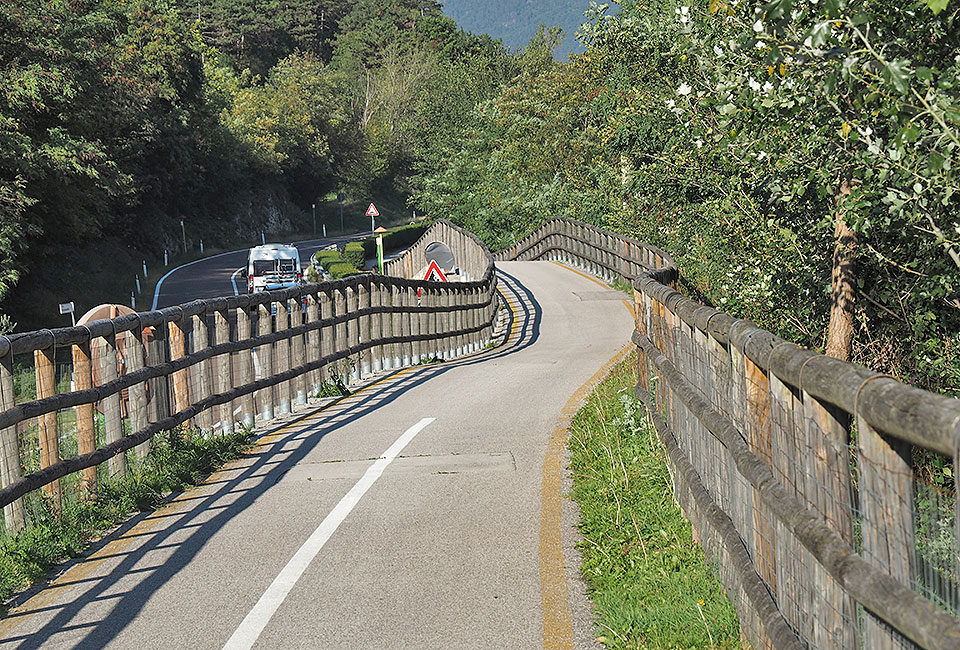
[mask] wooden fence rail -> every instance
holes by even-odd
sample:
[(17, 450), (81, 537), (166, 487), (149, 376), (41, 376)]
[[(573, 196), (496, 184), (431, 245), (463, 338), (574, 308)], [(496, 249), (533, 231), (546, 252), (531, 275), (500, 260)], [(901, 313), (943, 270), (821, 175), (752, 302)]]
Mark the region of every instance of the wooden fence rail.
[(636, 394), (643, 401), (668, 452), (675, 494), (709, 556), (713, 559), (740, 616), (743, 635), (757, 648), (960, 648), (960, 565), (955, 484), (945, 486), (926, 480), (931, 468), (955, 468), (960, 432), (960, 402), (799, 347), (756, 326), (685, 297), (674, 289), (679, 272), (669, 254), (630, 238), (569, 219), (553, 219), (510, 248), (496, 254), (496, 259), (555, 260), (582, 267), (606, 279), (632, 281), (635, 300), (639, 379)]
[[(444, 240), (475, 281), (443, 283), (369, 274), (271, 292), (196, 301), (173, 307), (70, 327), (0, 337), (0, 504), (8, 534), (24, 529), (31, 516), (31, 501), (23, 499), (39, 488), (57, 509), (65, 498), (94, 498), (99, 478), (126, 474), (129, 463), (148, 454), (152, 436), (186, 423), (214, 436), (288, 413), (329, 383), (357, 381), (375, 371), (415, 364), (437, 357), (451, 358), (481, 350), (491, 338), (498, 302), (492, 255), (475, 237), (442, 220), (426, 231), (428, 241)], [(423, 252), (412, 248), (392, 269), (417, 268), (418, 261), (405, 259)]]

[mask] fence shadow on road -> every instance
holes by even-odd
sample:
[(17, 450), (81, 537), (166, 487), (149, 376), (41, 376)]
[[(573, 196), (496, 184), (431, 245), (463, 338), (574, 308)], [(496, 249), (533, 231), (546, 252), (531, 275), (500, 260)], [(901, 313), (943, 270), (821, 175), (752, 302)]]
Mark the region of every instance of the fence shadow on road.
[[(326, 435), (391, 403), (404, 393), (454, 368), (483, 363), (519, 352), (533, 345), (540, 336), (542, 311), (532, 292), (512, 275), (498, 271), (505, 294), (511, 302), (504, 345), (457, 361), (404, 371), (395, 371), (361, 393), (347, 398), (318, 413), (314, 411), (286, 421), (282, 426), (287, 432), (260, 446), (244, 458), (248, 465), (224, 471), (224, 475), (197, 488), (195, 496), (182, 496), (176, 501), (188, 503), (188, 507), (179, 510), (167, 507), (133, 517), (88, 551), (83, 562), (120, 561), (104, 576), (91, 575), (56, 583), (50, 587), (83, 591), (66, 602), (13, 612), (9, 618), (24, 620), (38, 614), (54, 615), (33, 633), (7, 636), (0, 644), (27, 650), (39, 649), (60, 632), (70, 635), (69, 643), (77, 647), (103, 647), (115, 640), (143, 609), (152, 595), (194, 559), (217, 531), (254, 502), (313, 450)], [(91, 624), (75, 621), (84, 608), (101, 606), (104, 601), (113, 601), (109, 613)], [(159, 518), (174, 518), (173, 522), (146, 531), (138, 530), (147, 521)], [(149, 566), (148, 556), (166, 552), (173, 548), (173, 553), (161, 565)], [(104, 554), (108, 543), (131, 541), (132, 548)], [(147, 575), (126, 591), (118, 591), (122, 582), (137, 573)], [(232, 499), (227, 506), (217, 504), (224, 498)], [(81, 639), (74, 636), (84, 628), (88, 629)], [(294, 449), (283, 449), (295, 439)], [(186, 539), (181, 539), (185, 530), (192, 531)]]

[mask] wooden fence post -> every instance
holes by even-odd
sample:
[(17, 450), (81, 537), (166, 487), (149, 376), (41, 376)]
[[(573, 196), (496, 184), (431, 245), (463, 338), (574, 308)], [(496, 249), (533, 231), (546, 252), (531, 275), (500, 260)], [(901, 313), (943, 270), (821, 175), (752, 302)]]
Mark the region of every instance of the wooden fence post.
[[(213, 384), (210, 366), (210, 360), (203, 360), (193, 366), (194, 370), (195, 391), (193, 397), (194, 401), (199, 401), (205, 399), (213, 394)], [(209, 337), (206, 319), (206, 312), (191, 317), (191, 323), (192, 341), (191, 352), (196, 353), (206, 350), (209, 346)], [(206, 409), (197, 416), (197, 425), (206, 433), (211, 433), (213, 429), (213, 413), (211, 409)]]
[[(808, 502), (852, 548), (855, 544), (853, 522), (853, 492), (850, 468), (848, 415), (803, 391), (805, 439), (811, 451), (807, 460), (813, 474), (812, 493), (808, 491)], [(815, 616), (816, 628), (813, 638), (819, 647), (843, 649), (859, 647), (856, 603), (831, 576), (821, 569), (822, 587), (820, 613)]]
[[(244, 385), (252, 383), (255, 379), (255, 369), (253, 360), (254, 350), (243, 350), (238, 353), (237, 364), (240, 384)], [(248, 429), (253, 429), (255, 425), (256, 406), (253, 393), (249, 393), (240, 397), (240, 423)], [(253, 329), (251, 315), (247, 308), (240, 308), (236, 309), (237, 321), (237, 341), (246, 341), (252, 338)]]
[[(0, 430), (0, 485), (5, 488), (20, 480), (23, 475), (19, 440), (16, 424)], [(13, 375), (13, 352), (9, 352), (0, 358), (0, 406), (4, 411), (13, 408), (16, 402)], [(4, 507), (3, 511), (5, 531), (9, 534), (15, 534), (24, 528), (26, 522), (23, 499), (21, 498)]]
[[(390, 336), (395, 338), (402, 335), (403, 327), (403, 315), (398, 311), (394, 311), (390, 317)], [(405, 289), (394, 283), (390, 288), (390, 304), (395, 309), (399, 309), (403, 307), (403, 298)], [(403, 368), (403, 348), (399, 342), (392, 345), (391, 360), (391, 365), (395, 368)]]
[[(257, 379), (271, 377), (274, 373), (273, 344), (267, 343), (256, 348), (256, 355), (254, 359), (255, 366), (259, 364), (257, 371)], [(255, 392), (255, 398), (258, 404), (263, 423), (274, 419), (274, 386), (268, 386)], [(272, 333), (272, 303), (258, 304), (257, 331), (259, 336), (264, 336)]]
[[(857, 466), (862, 538), (862, 555), (867, 561), (906, 585), (913, 586), (916, 574), (914, 527), (914, 495), (913, 474), (909, 445), (887, 438), (873, 428), (857, 414)], [(897, 633), (879, 621), (868, 609), (864, 614), (863, 640), (865, 648), (882, 650), (914, 647)]]
[[(181, 412), (190, 405), (190, 391), (188, 379), (189, 368), (185, 368), (173, 373), (173, 391), (174, 395), (173, 404), (174, 412)], [(168, 337), (170, 352), (170, 360), (174, 361), (186, 355), (185, 326), (183, 316), (178, 320), (168, 322)], [(191, 421), (187, 420), (182, 425), (188, 429), (191, 425)]]
[[(307, 333), (306, 344), (306, 358), (309, 363), (319, 361), (321, 355), (321, 329), (313, 329)], [(320, 293), (309, 293), (307, 297), (307, 304), (306, 323), (315, 324), (320, 320)], [(320, 392), (323, 381), (321, 369), (311, 370), (308, 376), (308, 387), (309, 393), (315, 395)]]
[[(411, 359), (411, 364), (416, 365), (420, 363), (423, 358), (423, 352), (426, 347), (426, 342), (420, 341), (414, 341), (410, 343)], [(416, 336), (422, 333), (421, 324), (422, 323), (421, 314), (412, 311), (409, 318), (409, 336)], [(416, 289), (411, 287), (406, 290), (408, 307), (412, 309), (418, 305), (420, 301), (416, 294)]]
[[(797, 432), (802, 430), (802, 424), (795, 422), (795, 416), (802, 419), (802, 405), (793, 390), (771, 371), (767, 374), (769, 388), (770, 456), (769, 465), (775, 476), (788, 493), (804, 501), (803, 477), (798, 470), (803, 455), (810, 452), (799, 448)], [(774, 544), (777, 578), (777, 598), (782, 614), (795, 630), (800, 630), (802, 638), (808, 638), (815, 610), (809, 598), (810, 589), (816, 588), (806, 582), (807, 570), (812, 574), (815, 561), (796, 539), (777, 521), (773, 519)]]
[[(399, 302), (402, 308), (399, 321), (400, 330), (399, 335), (405, 338), (410, 336), (411, 328), (411, 316), (409, 309), (411, 302), (411, 291), (409, 287), (399, 287)], [(412, 347), (408, 340), (399, 344), (402, 367), (407, 367), (411, 365), (412, 361), (411, 351)]]
[[(466, 336), (462, 334), (455, 336), (454, 345), (454, 357), (462, 357), (466, 352)], [(453, 306), (459, 307), (465, 302), (466, 292), (458, 285), (455, 290), (451, 292), (451, 298), (453, 301)], [(465, 326), (465, 312), (459, 309), (453, 313), (454, 319), (454, 331), (461, 331)]]
[(455, 304), (452, 292), (449, 288), (443, 287), (440, 291), (440, 303), (443, 309), (440, 315), (442, 324), (441, 329), (444, 335), (442, 348), (444, 360), (450, 360), (454, 358), (456, 354), (456, 337), (446, 336), (456, 329), (456, 312), (451, 312), (449, 308)]
[[(127, 392), (128, 411), (130, 420), (131, 433), (139, 432), (148, 426), (148, 413), (147, 382), (141, 382), (130, 387)], [(146, 350), (144, 345), (142, 328), (138, 324), (137, 328), (124, 333), (125, 338), (124, 347), (128, 374), (138, 371), (145, 366)], [(150, 440), (148, 439), (135, 448), (136, 455), (142, 462), (150, 452)]]
[[(291, 339), (290, 358), (291, 368), (300, 367), (306, 363), (305, 334), (298, 334)], [(307, 374), (300, 374), (292, 380), (292, 395), (294, 407), (305, 406), (307, 402)], [(291, 301), (290, 322), (291, 328), (299, 328), (304, 322), (304, 296), (298, 296)]]
[[(78, 455), (92, 453), (96, 448), (95, 434), (96, 430), (94, 403), (86, 403), (76, 407), (78, 442)], [(77, 391), (89, 390), (93, 388), (91, 344), (88, 340), (74, 346), (72, 351), (74, 378)], [(80, 495), (82, 499), (96, 499), (98, 484), (96, 466), (83, 469), (80, 481)]]
[[(769, 382), (765, 373), (744, 353), (742, 357), (746, 403), (746, 431), (747, 441), (752, 451), (770, 467), (772, 463)], [(766, 581), (773, 593), (777, 595), (776, 560), (774, 546), (774, 532), (775, 526), (757, 491), (753, 488), (753, 548), (756, 568), (761, 577)]]
[[(232, 359), (230, 354), (223, 354), (216, 357), (216, 393), (225, 393), (233, 387)], [(214, 312), (215, 323), (214, 332), (215, 339), (213, 344), (218, 345), (230, 342), (229, 310), (225, 308)], [(232, 401), (219, 406), (219, 416), (220, 428), (222, 435), (230, 435), (234, 433), (234, 406)]]
[[(320, 329), (320, 349), (321, 357), (327, 357), (333, 354), (336, 342), (336, 331), (334, 326), (328, 325)], [(333, 317), (334, 311), (334, 293), (329, 288), (319, 294), (320, 303), (319, 308), (321, 320), (328, 321)], [(331, 371), (332, 365), (326, 364), (322, 367), (321, 376), (321, 381), (324, 382), (331, 380), (335, 377), (335, 367)]]
[[(422, 363), (431, 360), (436, 356), (437, 348), (437, 342), (436, 338), (437, 330), (436, 326), (437, 322), (436, 315), (422, 310), (417, 316), (417, 331), (423, 334), (428, 334), (434, 337), (427, 341), (420, 341), (420, 356), (416, 363)], [(425, 289), (421, 289), (418, 295), (414, 289), (414, 298), (418, 307), (432, 307), (434, 303), (432, 292)]]
[[(291, 343), (289, 338), (282, 338), (273, 345), (274, 353), (274, 369), (268, 376), (285, 372), (291, 368), (290, 359)], [(276, 398), (276, 415), (285, 415), (291, 413), (291, 382), (287, 380), (278, 384), (274, 387)], [(278, 333), (285, 333), (289, 328), (291, 310), (290, 300), (286, 298), (281, 301), (275, 302), (276, 310), (274, 331)]]
[[(383, 283), (382, 276), (374, 276), (370, 284), (370, 304), (371, 308), (378, 310), (382, 307), (383, 297)], [(372, 341), (379, 341), (383, 336), (383, 330), (384, 314), (379, 311), (371, 316), (370, 337)], [(384, 354), (382, 345), (378, 345), (371, 349), (371, 369), (374, 374), (383, 370), (383, 358)]]
[[(348, 330), (348, 326), (346, 321), (338, 323), (335, 327), (335, 340), (333, 352), (338, 353), (349, 348)], [(333, 312), (334, 317), (341, 317), (345, 315), (347, 311), (347, 303), (346, 288), (341, 284), (334, 293)], [(343, 368), (345, 364), (349, 364), (349, 359), (336, 361), (336, 372), (345, 385), (349, 380), (349, 372), (344, 372)]]
[[(55, 411), (38, 417), (38, 432), (40, 452), (40, 464), (41, 470), (60, 461), (59, 448), (59, 439), (57, 427), (57, 415)], [(34, 350), (35, 378), (37, 399), (42, 399), (56, 395), (55, 376), (55, 348), (52, 342), (49, 348)], [(57, 480), (43, 487), (44, 494), (51, 498), (54, 509), (59, 512), (62, 508), (61, 482)]]
[[(347, 349), (352, 348), (358, 345), (360, 340), (360, 319), (356, 316), (359, 306), (359, 295), (358, 286), (351, 284), (346, 287), (346, 312), (350, 317), (347, 323), (347, 336), (345, 348)], [(348, 356), (350, 367), (349, 381), (352, 383), (360, 380), (361, 376), (361, 365), (360, 354)]]
[[(371, 285), (368, 278), (356, 286), (357, 296), (357, 310), (363, 310), (369, 309), (371, 305)], [(358, 335), (356, 336), (357, 343), (368, 343), (371, 339), (371, 316), (365, 315), (357, 318)], [(372, 361), (373, 349), (367, 348), (358, 355), (359, 367), (359, 376), (365, 377), (370, 375), (372, 367)]]
[[(107, 444), (119, 441), (123, 436), (121, 406), (121, 393), (115, 393), (106, 397), (101, 401), (104, 420), (105, 440)], [(116, 334), (111, 334), (101, 339), (100, 355), (101, 367), (101, 385), (106, 384), (118, 378), (118, 351)], [(125, 477), (127, 472), (127, 465), (125, 453), (120, 453), (110, 458), (108, 462), (108, 470), (111, 477)]]

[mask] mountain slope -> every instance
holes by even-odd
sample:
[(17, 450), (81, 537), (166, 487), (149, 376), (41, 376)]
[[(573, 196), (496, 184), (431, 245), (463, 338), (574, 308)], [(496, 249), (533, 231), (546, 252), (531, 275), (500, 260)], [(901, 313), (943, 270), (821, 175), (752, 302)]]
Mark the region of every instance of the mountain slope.
[[(495, 38), (500, 38), (508, 48), (515, 49), (527, 46), (539, 23), (549, 26), (559, 25), (564, 29), (565, 38), (557, 49), (556, 58), (564, 60), (570, 52), (582, 52), (583, 48), (574, 34), (584, 19), (583, 15), (589, 4), (589, 0), (484, 0), (443, 0), (443, 12), (452, 18), (463, 28), (474, 33), (486, 33)], [(612, 4), (607, 13), (614, 13), (619, 7)]]

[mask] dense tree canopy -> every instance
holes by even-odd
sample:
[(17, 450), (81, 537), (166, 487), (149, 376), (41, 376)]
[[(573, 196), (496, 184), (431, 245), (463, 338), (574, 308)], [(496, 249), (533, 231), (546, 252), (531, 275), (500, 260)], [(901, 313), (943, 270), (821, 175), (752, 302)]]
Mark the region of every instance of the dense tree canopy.
[(482, 235), (495, 247), (508, 243), (553, 215), (568, 215), (621, 230), (672, 251), (683, 267), (687, 290), (798, 341), (937, 388), (960, 387), (960, 194), (955, 169), (960, 138), (960, 71), (958, 9), (947, 0), (774, 0), (764, 5), (735, 0), (622, 0), (618, 14), (592, 3), (580, 32), (586, 52), (560, 64), (553, 60), (559, 30), (542, 27), (524, 50), (508, 54), (499, 41), (461, 31), (434, 0), (210, 0), (31, 0), (0, 7), (0, 298), (6, 311), (22, 309), (18, 285), (97, 245), (108, 246), (114, 258), (155, 255), (180, 243), (181, 219), (193, 235), (224, 243), (301, 223), (310, 205), (332, 189), (357, 197), (390, 194), (431, 215), (450, 217)]
[[(518, 69), (499, 42), (462, 32), (432, 0), (320, 0), (216, 0), (198, 3), (191, 0), (29, 0), (0, 6), (0, 283), (0, 298), (6, 310), (34, 325), (29, 312), (37, 287), (57, 277), (47, 270), (94, 254), (86, 249), (108, 241), (119, 254), (103, 261), (106, 267), (123, 257), (154, 257), (181, 244), (181, 219), (192, 236), (224, 244), (267, 230), (290, 229), (322, 195), (337, 189), (359, 197), (382, 191), (402, 197), (439, 163), (431, 142), (458, 134), (476, 104), (496, 94)], [(30, 292), (15, 291), (18, 281), (32, 278)]]
[(685, 0), (626, 0), (617, 16), (609, 17), (604, 6), (593, 6), (583, 35), (588, 50), (570, 62), (523, 74), (502, 94), (479, 108), (461, 140), (448, 144), (445, 168), (426, 182), (417, 200), (433, 212), (445, 211), (499, 246), (553, 215), (570, 215), (626, 232), (672, 251), (680, 262), (690, 291), (811, 347), (828, 347), (835, 325), (846, 316), (852, 338), (837, 354), (940, 389), (960, 390), (960, 285), (960, 224), (955, 172), (960, 116), (957, 7), (939, 0), (903, 4), (876, 0), (775, 0), (765, 5), (721, 0), (692, 4)]

